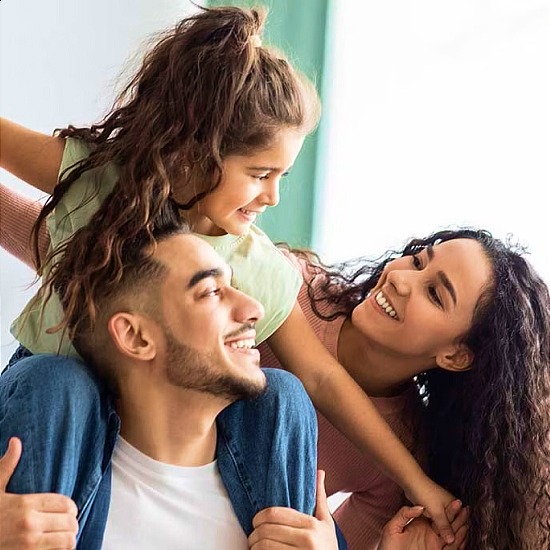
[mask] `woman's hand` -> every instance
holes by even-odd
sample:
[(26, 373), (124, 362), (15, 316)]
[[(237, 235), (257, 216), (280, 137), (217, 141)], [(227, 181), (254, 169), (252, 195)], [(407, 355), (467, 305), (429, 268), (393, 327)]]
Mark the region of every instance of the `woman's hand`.
[(268, 550), (285, 549), (291, 547), (306, 550), (337, 550), (338, 546), (334, 522), (329, 510), (324, 484), (325, 475), (324, 471), (318, 471), (317, 482), (316, 511), (314, 516), (302, 513), (290, 508), (278, 507), (273, 507), (262, 510), (254, 517), (253, 522), (254, 530), (248, 539), (249, 549), (254, 550), (270, 549)]
[(462, 508), (460, 501), (454, 500), (446, 509), (446, 513), (451, 519), (451, 525), (455, 533), (455, 541), (451, 544), (447, 545), (437, 533), (432, 523), (426, 518), (422, 516), (424, 508), (420, 506), (410, 507), (402, 507), (392, 519), (384, 527), (380, 544), (377, 550), (463, 550), (466, 544), (467, 532), (468, 508)]
[[(461, 506), (453, 513), (454, 508), (460, 501), (456, 500), (454, 496), (442, 487), (424, 475), (425, 480), (421, 485), (417, 485), (415, 490), (411, 489), (405, 491), (408, 499), (415, 504), (424, 507), (424, 515), (432, 520), (433, 528), (439, 535), (445, 544), (452, 544), (455, 539), (456, 529), (454, 529), (451, 523), (460, 511)], [(458, 525), (457, 529), (462, 526)]]

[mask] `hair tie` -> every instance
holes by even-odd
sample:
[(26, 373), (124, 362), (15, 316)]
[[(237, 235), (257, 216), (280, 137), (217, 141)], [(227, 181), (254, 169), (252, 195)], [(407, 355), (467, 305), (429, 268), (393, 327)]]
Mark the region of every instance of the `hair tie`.
[(262, 42), (261, 37), (257, 34), (255, 34), (250, 37), (250, 41), (253, 47), (258, 48), (262, 46)]

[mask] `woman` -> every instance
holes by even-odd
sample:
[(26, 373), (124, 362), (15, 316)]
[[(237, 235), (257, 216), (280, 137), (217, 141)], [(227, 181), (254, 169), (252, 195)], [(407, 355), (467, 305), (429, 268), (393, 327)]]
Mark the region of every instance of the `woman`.
[[(331, 268), (323, 266), (313, 254), (294, 251), (305, 279), (299, 298), (302, 309), (323, 343), (368, 394), (391, 426), (417, 454), (427, 453), (428, 465), (437, 481), (455, 491), (471, 509), (470, 548), (547, 548), (548, 526), (538, 525), (546, 520), (541, 510), (548, 507), (548, 482), (536, 473), (547, 469), (550, 453), (548, 442), (549, 409), (538, 405), (549, 400), (550, 384), (547, 372), (549, 363), (550, 301), (547, 288), (519, 252), (493, 238), (487, 231), (464, 230), (438, 232), (424, 239), (413, 240), (400, 252), (375, 263), (361, 259)], [(353, 493), (334, 514), (352, 548), (375, 548), (383, 526), (402, 504), (402, 491), (320, 415), (319, 420), (319, 467), (327, 471), (327, 489), (330, 495), (342, 490)], [(13, 194), (20, 216), (19, 234), (3, 235), (1, 244), (29, 265), (28, 234), (39, 209)], [(265, 367), (278, 363), (266, 344), (261, 350)], [(525, 510), (534, 510), (529, 524)], [(42, 246), (47, 247), (46, 234)]]
[[(548, 520), (550, 481), (543, 473), (550, 467), (550, 375), (550, 299), (546, 285), (516, 250), (480, 230), (461, 229), (437, 232), (427, 238), (411, 240), (400, 253), (390, 253), (381, 261), (372, 262), (362, 259), (330, 267), (322, 265), (314, 254), (294, 251), (306, 280), (299, 299), (306, 316), (323, 342), (373, 400), (388, 422), (418, 454), (425, 456), (431, 476), (470, 506), (469, 549), (526, 549), (550, 547)], [(319, 415), (319, 467), (327, 472), (327, 493), (352, 492), (334, 515), (352, 549), (374, 548), (384, 523), (393, 515), (401, 503), (402, 492), (320, 415)], [(277, 362), (266, 346), (261, 348), (264, 366), (272, 366)]]

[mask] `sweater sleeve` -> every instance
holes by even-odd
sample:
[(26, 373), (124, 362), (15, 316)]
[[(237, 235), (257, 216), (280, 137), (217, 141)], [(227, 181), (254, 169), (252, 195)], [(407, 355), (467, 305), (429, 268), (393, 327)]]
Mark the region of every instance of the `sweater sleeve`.
[[(30, 267), (35, 270), (31, 245), (31, 236), (32, 228), (42, 208), (40, 201), (31, 199), (10, 189), (0, 183), (0, 246)], [(39, 231), (39, 249), (41, 257), (45, 256), (49, 246), (49, 235), (44, 222)]]

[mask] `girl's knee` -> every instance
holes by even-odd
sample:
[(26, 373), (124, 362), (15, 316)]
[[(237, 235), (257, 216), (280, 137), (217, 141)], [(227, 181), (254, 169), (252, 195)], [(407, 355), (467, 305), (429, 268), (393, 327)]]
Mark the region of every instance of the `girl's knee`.
[(3, 393), (8, 392), (12, 397), (15, 393), (22, 394), (27, 398), (37, 399), (41, 401), (49, 398), (83, 402), (97, 399), (101, 392), (98, 381), (82, 361), (75, 358), (54, 355), (38, 354), (21, 359), (6, 372), (0, 379), (0, 387)]

